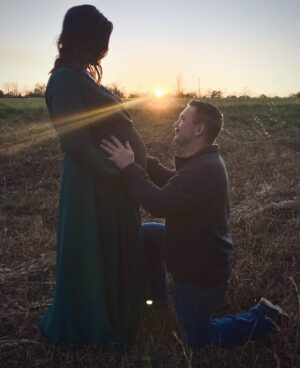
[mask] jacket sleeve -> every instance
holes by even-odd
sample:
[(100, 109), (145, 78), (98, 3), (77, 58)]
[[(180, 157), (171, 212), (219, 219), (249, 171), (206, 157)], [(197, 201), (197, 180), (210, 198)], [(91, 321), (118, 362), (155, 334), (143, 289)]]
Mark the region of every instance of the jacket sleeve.
[(83, 102), (81, 86), (80, 82), (76, 73), (70, 70), (64, 70), (53, 77), (52, 85), (49, 86), (46, 96), (51, 118), (56, 129), (59, 135), (62, 150), (67, 153), (77, 162), (80, 167), (90, 174), (117, 183), (121, 181), (121, 171), (117, 168), (113, 162), (109, 160), (107, 155), (100, 147), (96, 147), (92, 142), (88, 129), (89, 123), (88, 112)]
[(147, 172), (150, 178), (150, 180), (160, 187), (161, 187), (166, 184), (171, 177), (175, 175), (175, 170), (173, 170), (169, 169), (162, 165), (158, 159), (154, 157), (148, 156), (147, 159)]
[(205, 180), (202, 186), (195, 179), (196, 172), (193, 170), (187, 170), (176, 174), (168, 181), (166, 185), (161, 188), (155, 185), (150, 179), (146, 171), (136, 163), (132, 163), (123, 169), (123, 176), (131, 194), (143, 207), (147, 211), (156, 217), (167, 217), (188, 211), (192, 211), (198, 207), (203, 201), (207, 200), (207, 192), (205, 189)]

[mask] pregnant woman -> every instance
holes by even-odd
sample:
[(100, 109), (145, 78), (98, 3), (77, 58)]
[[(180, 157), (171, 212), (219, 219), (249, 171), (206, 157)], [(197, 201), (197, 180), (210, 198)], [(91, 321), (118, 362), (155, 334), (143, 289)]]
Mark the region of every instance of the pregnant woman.
[(42, 331), (50, 343), (63, 344), (92, 343), (115, 344), (122, 348), (132, 340), (136, 327), (140, 310), (145, 303), (146, 293), (145, 259), (142, 244), (142, 237), (138, 204), (131, 198), (122, 182), (120, 171), (108, 158), (106, 153), (98, 147), (102, 139), (113, 134), (122, 142), (129, 141), (134, 150), (136, 161), (145, 168), (147, 159), (144, 144), (133, 126), (132, 120), (121, 100), (100, 84), (102, 75), (101, 60), (108, 52), (109, 39), (114, 26), (94, 6), (83, 5), (70, 8), (65, 15), (62, 31), (58, 39), (58, 54), (46, 89), (46, 101), (51, 119), (59, 135), (62, 150), (64, 154), (60, 194), (55, 295), (53, 303), (41, 323)]

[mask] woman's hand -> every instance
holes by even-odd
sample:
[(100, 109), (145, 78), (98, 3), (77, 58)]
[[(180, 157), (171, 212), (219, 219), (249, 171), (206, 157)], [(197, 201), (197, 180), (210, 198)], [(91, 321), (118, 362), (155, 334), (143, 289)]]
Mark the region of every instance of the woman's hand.
[(127, 166), (135, 161), (134, 153), (128, 141), (126, 142), (126, 146), (125, 146), (115, 137), (110, 135), (111, 141), (104, 139), (101, 142), (100, 147), (110, 155), (109, 159), (113, 161), (116, 165), (118, 168), (123, 169)]

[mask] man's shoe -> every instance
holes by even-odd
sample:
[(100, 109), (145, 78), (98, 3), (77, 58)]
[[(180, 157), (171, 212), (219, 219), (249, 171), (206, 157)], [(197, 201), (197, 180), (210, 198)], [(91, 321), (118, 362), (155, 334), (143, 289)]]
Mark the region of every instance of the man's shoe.
[(269, 300), (263, 297), (259, 300), (259, 304), (262, 308), (267, 316), (273, 320), (273, 321), (279, 325), (283, 325), (282, 324), (285, 320), (290, 319), (290, 316), (278, 305), (274, 304)]

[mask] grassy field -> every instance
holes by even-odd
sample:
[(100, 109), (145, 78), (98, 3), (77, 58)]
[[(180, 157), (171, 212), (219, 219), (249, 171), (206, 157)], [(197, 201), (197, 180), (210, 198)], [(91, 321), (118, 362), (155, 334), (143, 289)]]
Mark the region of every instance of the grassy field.
[[(51, 300), (55, 281), (55, 239), (59, 188), (62, 157), (56, 135), (51, 127), (43, 99), (1, 99), (0, 104), (0, 253), (0, 367), (214, 367), (218, 368), (267, 367), (277, 368), (300, 367), (300, 255), (299, 232), (300, 184), (299, 180), (300, 154), (300, 99), (226, 99), (213, 101), (224, 112), (225, 128), (219, 140), (220, 147), (229, 172), (232, 222), (231, 230), (236, 248), (236, 262), (229, 292), (223, 307), (218, 311), (218, 315), (242, 311), (254, 305), (262, 295), (281, 304), (291, 318), (276, 332), (265, 338), (234, 348), (226, 350), (211, 348), (192, 353), (182, 344), (172, 306), (158, 308), (150, 307), (144, 312), (135, 347), (124, 355), (111, 348), (107, 349), (92, 346), (73, 350), (67, 350), (47, 345), (40, 335), (38, 325), (41, 318)], [(161, 106), (156, 102), (130, 108), (136, 126), (146, 143), (149, 154), (159, 157), (167, 165), (171, 165), (175, 148), (172, 140), (173, 132), (172, 124), (185, 104), (185, 100), (174, 100)], [(149, 219), (149, 215), (143, 212), (143, 219)]]

